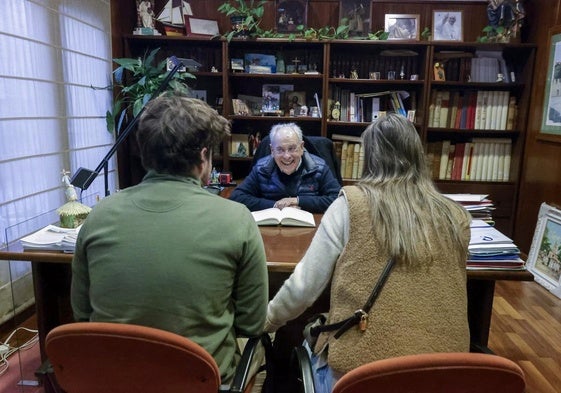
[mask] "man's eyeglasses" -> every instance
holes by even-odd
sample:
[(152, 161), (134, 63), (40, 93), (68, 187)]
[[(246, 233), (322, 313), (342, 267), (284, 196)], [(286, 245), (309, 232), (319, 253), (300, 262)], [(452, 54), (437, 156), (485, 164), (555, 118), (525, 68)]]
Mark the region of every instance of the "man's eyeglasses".
[(286, 149), (279, 147), (273, 149), (273, 154), (278, 155), (280, 156), (286, 154), (284, 153), (292, 154), (290, 155), (294, 154), (299, 151), (300, 147), (301, 146), (295, 145), (291, 146), (290, 146)]

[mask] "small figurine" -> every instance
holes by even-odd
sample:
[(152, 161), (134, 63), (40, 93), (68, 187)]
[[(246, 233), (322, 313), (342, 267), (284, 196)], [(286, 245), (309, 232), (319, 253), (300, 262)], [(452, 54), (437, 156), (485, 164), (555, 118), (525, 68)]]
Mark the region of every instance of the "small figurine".
[(211, 72), (213, 73), (217, 73), (218, 71), (218, 69), (214, 66), (211, 67)]
[(356, 69), (352, 69), (350, 75), (350, 79), (358, 79), (358, 73)]

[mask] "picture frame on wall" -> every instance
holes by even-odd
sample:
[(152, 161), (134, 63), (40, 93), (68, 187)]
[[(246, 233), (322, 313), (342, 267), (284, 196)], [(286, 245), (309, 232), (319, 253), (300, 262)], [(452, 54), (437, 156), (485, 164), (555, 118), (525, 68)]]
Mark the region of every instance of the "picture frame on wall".
[(432, 33), (433, 41), (463, 41), (463, 24), (462, 11), (436, 10), (433, 13), (433, 29)]
[(339, 25), (342, 25), (343, 19), (347, 20), (349, 27), (349, 36), (353, 36), (357, 37), (366, 36), (371, 32), (371, 1), (367, 0), (359, 0), (355, 1), (341, 0), (339, 3), (340, 16), (339, 17)]
[(561, 299), (561, 210), (544, 202), (541, 205), (538, 214), (538, 218), (530, 250), (526, 264), (527, 269), (534, 275), (534, 280), (543, 286), (555, 295)]
[(211, 37), (219, 35), (219, 29), (217, 20), (204, 19), (198, 18), (194, 18), (189, 16), (185, 16), (185, 24), (187, 36), (206, 36)]
[(554, 26), (549, 31), (549, 37), (548, 42), (549, 56), (547, 70), (547, 78), (545, 83), (542, 122), (537, 138), (546, 141), (561, 143), (561, 26)]
[(385, 14), (385, 31), (388, 32), (388, 40), (414, 40), (418, 41), (420, 36), (420, 14)]
[(278, 33), (293, 33), (297, 31), (297, 26), (302, 25), (305, 29), (307, 26), (307, 16), (308, 0), (276, 0), (276, 28)]

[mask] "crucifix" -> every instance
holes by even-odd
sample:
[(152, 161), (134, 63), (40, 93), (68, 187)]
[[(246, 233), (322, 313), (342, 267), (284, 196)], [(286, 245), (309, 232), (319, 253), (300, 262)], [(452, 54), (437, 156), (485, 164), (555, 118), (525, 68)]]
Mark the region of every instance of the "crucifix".
[(299, 64), (301, 61), (297, 56), (292, 60), (292, 64), (293, 62), (295, 67), (295, 72), (292, 73), (298, 74), (299, 73), (298, 66), (299, 68)]

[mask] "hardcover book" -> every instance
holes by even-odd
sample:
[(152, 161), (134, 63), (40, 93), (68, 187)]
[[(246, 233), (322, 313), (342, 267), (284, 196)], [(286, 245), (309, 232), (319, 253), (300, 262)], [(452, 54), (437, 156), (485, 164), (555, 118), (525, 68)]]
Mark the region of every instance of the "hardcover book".
[(294, 226), (315, 227), (316, 226), (313, 214), (301, 209), (289, 207), (286, 207), (282, 209), (272, 208), (251, 212), (257, 224), (261, 226), (269, 225)]

